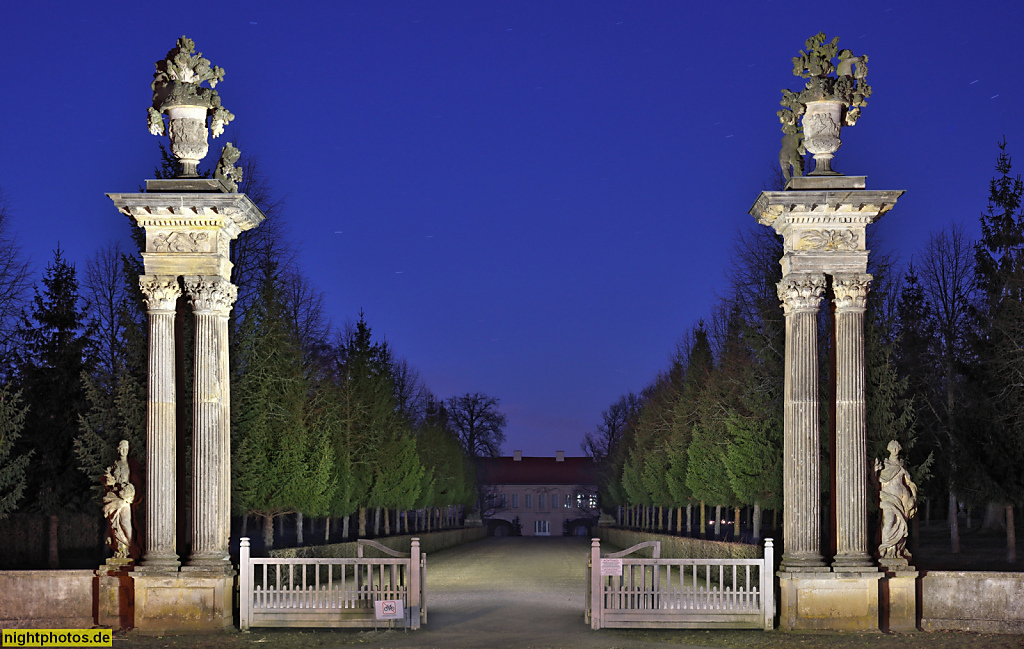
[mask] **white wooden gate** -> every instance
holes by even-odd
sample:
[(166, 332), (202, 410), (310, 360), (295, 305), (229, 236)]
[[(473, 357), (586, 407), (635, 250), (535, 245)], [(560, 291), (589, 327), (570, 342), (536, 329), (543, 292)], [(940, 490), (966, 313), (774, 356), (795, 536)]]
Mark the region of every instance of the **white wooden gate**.
[[(356, 558), (255, 558), (250, 556), (249, 539), (243, 536), (240, 545), (239, 580), (240, 629), (245, 630), (252, 627), (374, 627), (382, 624), (376, 617), (374, 601), (402, 600), (405, 610), (404, 622), (407, 628), (417, 629), (426, 619), (425, 586), (426, 555), (420, 552), (419, 538), (411, 539), (411, 553), (399, 553), (373, 541), (359, 540)], [(363, 558), (363, 550), (366, 545), (388, 554), (391, 558)]]
[[(772, 629), (775, 610), (773, 583), (773, 540), (766, 538), (763, 559), (660, 559), (660, 542), (648, 541), (619, 552), (601, 556), (600, 539), (594, 538), (587, 573), (587, 617), (593, 629), (608, 628), (757, 628)], [(653, 547), (653, 558), (648, 559), (627, 556), (645, 547)]]

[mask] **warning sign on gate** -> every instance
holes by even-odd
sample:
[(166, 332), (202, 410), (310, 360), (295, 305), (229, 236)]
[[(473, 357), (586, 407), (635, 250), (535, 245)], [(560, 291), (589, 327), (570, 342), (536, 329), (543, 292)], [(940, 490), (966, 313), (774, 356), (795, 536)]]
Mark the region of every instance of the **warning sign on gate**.
[(622, 576), (623, 572), (623, 564), (621, 558), (602, 558), (600, 561), (600, 572), (601, 576)]
[(375, 604), (376, 619), (381, 620), (403, 619), (404, 615), (404, 609), (403, 600), (377, 600)]

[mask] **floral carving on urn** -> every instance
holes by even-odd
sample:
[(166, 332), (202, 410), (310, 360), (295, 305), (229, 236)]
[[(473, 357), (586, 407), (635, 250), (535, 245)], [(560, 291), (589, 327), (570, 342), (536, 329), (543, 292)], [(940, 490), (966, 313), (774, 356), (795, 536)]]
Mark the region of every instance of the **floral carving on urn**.
[[(214, 139), (222, 134), (225, 125), (234, 119), (234, 115), (224, 108), (214, 86), (224, 78), (224, 69), (214, 66), (197, 51), (192, 40), (182, 35), (163, 60), (157, 62), (152, 84), (153, 104), (148, 110), (148, 123), (150, 132), (157, 136), (167, 133), (171, 141), (171, 150), (182, 166), (181, 177), (196, 177), (198, 164), (208, 152), (207, 133), (208, 127)], [(165, 129), (164, 114), (168, 117), (169, 123)], [(208, 82), (210, 87), (202, 87), (203, 82)]]
[[(856, 56), (849, 50), (838, 48), (838, 36), (829, 41), (824, 33), (819, 33), (805, 41), (806, 52), (802, 50), (799, 56), (793, 58), (794, 74), (807, 80), (803, 89), (799, 93), (783, 88), (782, 110), (776, 112), (784, 128), (783, 149), (779, 160), (785, 158), (793, 164), (795, 153), (791, 150), (796, 144), (814, 155), (815, 169), (810, 175), (835, 175), (831, 163), (834, 153), (841, 146), (840, 134), (842, 126), (853, 126), (859, 118), (861, 109), (873, 92), (866, 82), (868, 56)], [(802, 175), (802, 164), (798, 162), (793, 165), (795, 175)], [(801, 125), (794, 136), (794, 126), (799, 120)], [(783, 163), (784, 172), (788, 171), (787, 164)]]

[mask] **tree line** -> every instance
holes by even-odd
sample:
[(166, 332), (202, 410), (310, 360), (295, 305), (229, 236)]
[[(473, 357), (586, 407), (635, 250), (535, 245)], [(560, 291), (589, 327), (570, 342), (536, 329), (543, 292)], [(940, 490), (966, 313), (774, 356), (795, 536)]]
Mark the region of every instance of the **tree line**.
[[(255, 159), (247, 160), (241, 188), (268, 216), (262, 226), (241, 234), (232, 245), (233, 279), (239, 294), (229, 321), (231, 373), (232, 510), (246, 528), (251, 518), (260, 522), (266, 547), (274, 545), (274, 522), (293, 514), (300, 543), (307, 519), (322, 518), (325, 541), (340, 531), (341, 538), (406, 532), (453, 525), (477, 500), (475, 459), (500, 453), (505, 422), (498, 399), (478, 392), (442, 399), (433, 395), (409, 362), (397, 355), (385, 339), (375, 335), (362, 312), (355, 323), (334, 328), (324, 313), (322, 295), (303, 274), (286, 234), (283, 210)], [(102, 472), (115, 460), (117, 441), (127, 438), (140, 507), (144, 507), (148, 320), (138, 281), (142, 269), (143, 232), (131, 224), (135, 250), (127, 251), (114, 242), (89, 258), (81, 275), (58, 246), (37, 287), (32, 285), (30, 268), (11, 231), (8, 211), (0, 200), (0, 430), (0, 518), (19, 510), (55, 515), (76, 511), (99, 511)], [(194, 331), (184, 298), (179, 302), (178, 429), (191, 431)], [(157, 177), (176, 177), (176, 162), (163, 148)], [(179, 477), (179, 502), (189, 502), (189, 479)], [(190, 436), (184, 435), (178, 465), (188, 464)], [(135, 510), (136, 525), (145, 525), (141, 508)]]
[[(869, 235), (869, 271), (874, 277), (865, 315), (866, 390), (868, 461), (885, 457), (887, 442), (898, 439), (920, 492), (925, 516), (931, 518), (932, 504), (946, 509), (952, 552), (960, 552), (960, 517), (984, 510), (984, 526), (1006, 529), (1008, 561), (1015, 561), (1014, 508), (1024, 503), (1024, 344), (1024, 182), (1014, 172), (1005, 141), (1000, 143), (986, 204), (980, 215), (980, 238), (972, 240), (961, 222), (935, 232), (905, 263), (892, 254), (880, 254)], [(741, 508), (747, 508), (752, 536), (760, 539), (763, 511), (782, 514), (783, 395), (785, 322), (775, 288), (781, 277), (782, 240), (768, 228), (753, 225), (737, 234), (725, 294), (709, 314), (683, 336), (667, 367), (642, 391), (624, 395), (604, 411), (601, 423), (584, 438), (583, 451), (602, 461), (602, 503), (618, 508), (620, 523), (645, 529), (706, 530), (705, 506), (715, 507), (715, 537), (719, 536), (723, 508), (731, 510), (738, 533)], [(832, 487), (829, 473), (832, 432), (830, 370), (833, 332), (831, 314), (827, 307), (819, 312), (822, 490), (826, 511)], [(783, 188), (777, 177), (770, 188)]]

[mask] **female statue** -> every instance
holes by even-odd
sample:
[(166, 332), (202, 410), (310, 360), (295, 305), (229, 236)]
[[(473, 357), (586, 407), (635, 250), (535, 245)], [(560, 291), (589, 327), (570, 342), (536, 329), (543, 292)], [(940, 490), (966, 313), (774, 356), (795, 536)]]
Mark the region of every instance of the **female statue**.
[(910, 559), (911, 555), (906, 549), (906, 539), (908, 535), (908, 522), (916, 513), (917, 488), (898, 456), (902, 446), (894, 439), (887, 446), (890, 455), (883, 463), (876, 459), (874, 465), (880, 484), (880, 493), (882, 518), (881, 541), (879, 548), (879, 557), (893, 559)]
[(127, 440), (122, 440), (118, 446), (118, 458), (112, 466), (108, 468), (102, 479), (106, 489), (103, 499), (102, 511), (109, 524), (107, 542), (114, 551), (114, 558), (127, 559), (132, 535), (131, 508), (135, 498), (135, 488), (129, 481), (129, 468), (127, 460), (129, 445)]

